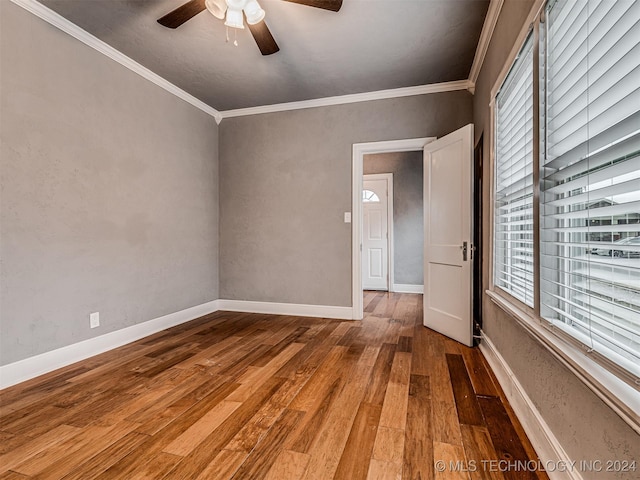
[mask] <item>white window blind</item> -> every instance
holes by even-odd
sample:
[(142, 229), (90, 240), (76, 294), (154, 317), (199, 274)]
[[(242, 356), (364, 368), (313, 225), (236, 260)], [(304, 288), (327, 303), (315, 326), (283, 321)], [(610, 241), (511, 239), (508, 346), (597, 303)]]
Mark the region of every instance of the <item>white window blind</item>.
[(495, 183), (494, 266), (494, 284), (528, 305), (533, 306), (533, 274), (533, 150), (533, 41), (530, 35), (496, 96)]
[(548, 4), (541, 45), (541, 71), (546, 76), (541, 83), (541, 191), (540, 308), (541, 316), (603, 356), (635, 375), (640, 374), (640, 0), (559, 0)]

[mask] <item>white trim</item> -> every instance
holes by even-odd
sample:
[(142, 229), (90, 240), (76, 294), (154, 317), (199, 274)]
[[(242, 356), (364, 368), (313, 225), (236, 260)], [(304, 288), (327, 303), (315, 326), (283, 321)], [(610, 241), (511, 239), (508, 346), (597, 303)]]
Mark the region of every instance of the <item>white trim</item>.
[(501, 70), (497, 77), (491, 90), (490, 101), (494, 100), (506, 77), (512, 67), (530, 32), (533, 28), (534, 23), (544, 7), (547, 0), (535, 0), (530, 10), (527, 18), (523, 25)]
[(85, 359), (132, 342), (166, 329), (214, 312), (218, 310), (218, 300), (215, 300), (141, 323), (41, 354), (0, 367), (0, 390), (5, 388)]
[(393, 219), (393, 173), (382, 173), (380, 174), (363, 174), (363, 182), (365, 179), (370, 180), (385, 180), (387, 185), (387, 248), (388, 252), (387, 265), (388, 269), (387, 286), (387, 291), (393, 291), (394, 275), (394, 253), (393, 232), (394, 228)]
[(243, 116), (278, 112), (302, 109), (346, 104), (419, 95), (464, 90), (468, 90), (470, 84), (468, 80), (459, 80), (418, 86), (384, 90), (307, 100), (230, 110), (220, 112), (222, 119)]
[(640, 392), (608, 370), (599, 363), (591, 358), (579, 347), (562, 340), (557, 334), (545, 327), (529, 313), (519, 308), (501, 296), (491, 291), (485, 292), (496, 305), (508, 314), (563, 365), (579, 379), (637, 433), (640, 434)]
[(214, 117), (218, 125), (222, 119), (221, 113), (140, 64), (68, 20), (35, 0), (11, 0), (12, 2), (73, 37), (155, 84), (204, 112)]
[(88, 358), (122, 346), (171, 327), (185, 323), (200, 317), (220, 310), (240, 312), (315, 317), (352, 320), (352, 307), (295, 304), (229, 300), (215, 300), (209, 302), (115, 331), (25, 359), (0, 367), (0, 390), (50, 372)]
[(475, 85), (481, 69), (494, 31), (504, 2), (504, 0), (491, 0), (490, 2), (474, 57), (469, 76), (469, 89), (471, 93), (475, 93)]
[(424, 294), (424, 285), (396, 284), (395, 282), (392, 286), (393, 290), (392, 291), (398, 293)]
[(298, 304), (249, 301), (239, 300), (218, 300), (218, 309), (222, 311), (226, 311), (283, 315), (288, 315), (352, 320), (352, 308), (350, 307)]
[(384, 90), (329, 97), (293, 102), (229, 110), (221, 112), (208, 105), (132, 59), (42, 4), (35, 0), (11, 0), (12, 2), (89, 46), (162, 88), (215, 118), (218, 124), (225, 118), (286, 111), (301, 109), (345, 104), (402, 97), (472, 89), (472, 83), (468, 80), (462, 80)]
[(480, 349), (504, 391), (508, 400), (525, 431), (541, 461), (543, 466), (548, 465), (545, 469), (551, 480), (583, 480), (578, 468), (568, 468), (564, 471), (554, 468), (561, 465), (572, 466), (572, 461), (528, 395), (507, 363), (483, 331)]
[(363, 160), (365, 154), (411, 151), (422, 151), (425, 145), (437, 138), (435, 137), (418, 138), (353, 144), (352, 157), (352, 282), (352, 297), (353, 319), (363, 319), (362, 268), (361, 249), (362, 237), (362, 200)]

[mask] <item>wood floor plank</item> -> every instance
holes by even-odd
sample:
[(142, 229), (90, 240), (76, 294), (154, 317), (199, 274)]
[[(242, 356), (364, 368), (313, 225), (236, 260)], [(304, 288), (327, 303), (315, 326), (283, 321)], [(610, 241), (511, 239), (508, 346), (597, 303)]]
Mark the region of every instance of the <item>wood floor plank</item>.
[(366, 395), (364, 401), (374, 405), (382, 405), (384, 400), (394, 359), (396, 346), (391, 344), (383, 344), (379, 351), (367, 389)]
[(398, 463), (388, 462), (372, 459), (370, 463), (367, 478), (367, 480), (402, 480), (402, 465)]
[(300, 480), (304, 475), (310, 459), (309, 455), (291, 451), (289, 450), (283, 450), (278, 456), (270, 470), (268, 472), (264, 480)]
[(134, 431), (126, 435), (80, 465), (75, 468), (62, 478), (64, 480), (87, 480), (95, 478), (122, 458), (128, 455), (132, 452), (141, 444), (148, 439), (147, 435), (141, 434)]
[(249, 454), (243, 451), (236, 451), (223, 449), (213, 459), (196, 478), (196, 480), (226, 480), (231, 479), (246, 460)]
[(488, 431), (485, 427), (474, 426), (470, 425), (461, 425), (462, 440), (466, 458), (469, 463), (473, 462), (475, 468), (470, 471), (471, 480), (504, 480), (503, 474), (497, 469), (491, 468), (491, 464), (486, 462), (492, 460), (496, 461), (499, 460)]
[(489, 396), (499, 396), (499, 392), (487, 370), (486, 362), (478, 349), (468, 349), (466, 348), (462, 350), (462, 354), (465, 364), (467, 370), (476, 395)]
[[(495, 397), (481, 397), (478, 399), (481, 407), (492, 442), (498, 456), (498, 460), (515, 461), (520, 461), (525, 462), (530, 460), (521, 442), (515, 429), (512, 424), (508, 414), (500, 399)], [(519, 471), (514, 469), (503, 472), (505, 480), (535, 480), (538, 478), (535, 472), (529, 471)]]
[(468, 460), (538, 458), (494, 376), (479, 351), (462, 346), (422, 326), (422, 295), (364, 292), (365, 318), (359, 321), (218, 311), (4, 390), (0, 391), (0, 478), (53, 480), (68, 479), (236, 480), (253, 479), (283, 480), (428, 479), (549, 480), (544, 471), (524, 477), (505, 472), (435, 471), (434, 460), (442, 459), (461, 466)]
[(255, 448), (252, 455), (243, 463), (232, 478), (238, 480), (264, 478), (272, 466), (277, 457), (283, 449), (283, 445), (285, 440), (288, 435), (295, 427), (304, 414), (303, 412), (292, 410), (286, 410)]
[(368, 465), (360, 460), (362, 457), (371, 458), (382, 408), (380, 405), (373, 405), (365, 403), (361, 403), (357, 413), (344, 449), (337, 468), (334, 478), (342, 478), (354, 480), (365, 480), (368, 472)]
[(432, 417), (439, 412), (432, 412), (431, 401), (430, 382), (429, 377), (418, 375), (411, 375), (410, 380), (407, 410), (407, 416), (404, 445), (403, 468), (402, 472), (405, 479), (434, 479), (434, 459), (432, 429)]
[(40, 436), (36, 439), (23, 444), (16, 448), (0, 456), (0, 465), (3, 470), (10, 470), (22, 463), (27, 459), (65, 440), (66, 439), (79, 433), (81, 429), (67, 425), (61, 425)]
[(166, 453), (183, 456), (187, 455), (213, 431), (219, 426), (236, 410), (242, 405), (242, 403), (232, 401), (224, 400), (208, 411), (205, 415), (186, 430), (163, 450)]
[(406, 352), (396, 352), (390, 374), (389, 381), (383, 405), (380, 421), (380, 425), (382, 426), (404, 430), (406, 422), (411, 362), (411, 354)]
[(458, 416), (460, 424), (477, 425), (479, 426), (484, 425), (484, 420), (463, 359), (461, 355), (453, 354), (446, 354), (446, 357), (455, 399)]
[(152, 457), (140, 457), (137, 461), (132, 463), (130, 471), (126, 470), (119, 470), (115, 464), (96, 478), (103, 480), (137, 479), (142, 480), (144, 479), (153, 480), (164, 478), (169, 471), (181, 460), (181, 457), (169, 454), (163, 452), (159, 452)]
[(374, 311), (378, 304), (383, 298), (383, 294), (379, 292), (376, 292), (372, 297), (368, 303), (364, 306), (364, 312), (372, 313)]
[(30, 478), (30, 477), (11, 471), (7, 471), (1, 474), (0, 475), (0, 480), (25, 480)]
[(386, 427), (378, 427), (377, 429), (376, 436), (372, 458), (386, 462), (396, 463), (400, 466), (402, 466), (405, 447), (405, 431)]
[(270, 379), (249, 399), (238, 408), (217, 428), (212, 432), (187, 455), (168, 474), (169, 478), (182, 478), (189, 479), (197, 477), (208, 465), (211, 461), (232, 439), (240, 430), (272, 396), (281, 387), (285, 380), (275, 377)]
[[(220, 377), (215, 376), (209, 381), (205, 381), (197, 387), (180, 396), (178, 391), (175, 395), (169, 394), (155, 405), (150, 406), (151, 415), (142, 415), (138, 418), (135, 413), (126, 418), (132, 421), (139, 419), (141, 425), (136, 431), (150, 435), (154, 435), (179, 418), (179, 423), (185, 429), (235, 390), (240, 384), (222, 381)], [(173, 401), (167, 406), (165, 401)]]
[(327, 478), (332, 478), (337, 468), (354, 421), (357, 413), (357, 409), (364, 396), (365, 390), (373, 367), (362, 363), (356, 363), (353, 370), (349, 374), (351, 381), (347, 383), (337, 397), (332, 409), (328, 412), (327, 419), (314, 440), (309, 452), (311, 456), (304, 478), (310, 480), (323, 480)]
[(25, 435), (17, 435), (7, 432), (0, 431), (0, 456), (10, 451), (27, 442), (31, 439)]
[[(46, 454), (28, 458), (20, 468), (25, 468), (27, 472), (33, 472), (31, 477), (43, 480), (59, 480), (76, 469), (81, 464), (135, 430), (138, 424), (127, 422), (123, 422), (109, 427), (88, 427), (79, 434), (68, 439), (64, 442), (59, 444), (59, 448), (49, 450)], [(33, 459), (35, 464), (31, 464)]]
[(460, 426), (448, 366), (443, 352), (441, 356), (434, 356), (432, 360), (432, 367), (429, 375), (430, 381), (431, 403), (433, 411), (438, 413), (433, 415), (432, 419), (433, 441), (446, 442), (457, 445), (461, 445), (461, 439)]
[(461, 446), (442, 442), (434, 442), (433, 447), (433, 455), (436, 462), (443, 462), (441, 468), (435, 469), (435, 480), (470, 480), (469, 473), (463, 449)]
[(250, 373), (239, 378), (237, 382), (242, 385), (229, 396), (228, 400), (233, 401), (242, 402), (248, 399), (267, 379), (271, 377), (290, 359), (306, 345), (299, 343), (291, 343), (262, 367), (254, 368)]

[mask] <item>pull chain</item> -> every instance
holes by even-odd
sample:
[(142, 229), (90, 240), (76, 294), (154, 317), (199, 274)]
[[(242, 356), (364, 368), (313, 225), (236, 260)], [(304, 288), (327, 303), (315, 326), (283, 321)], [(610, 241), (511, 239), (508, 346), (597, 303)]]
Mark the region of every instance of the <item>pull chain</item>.
[[(233, 45), (237, 47), (238, 46), (237, 35), (237, 29), (234, 28), (234, 38)], [(230, 27), (226, 26), (226, 43), (229, 43), (230, 39), (229, 32), (229, 28)]]

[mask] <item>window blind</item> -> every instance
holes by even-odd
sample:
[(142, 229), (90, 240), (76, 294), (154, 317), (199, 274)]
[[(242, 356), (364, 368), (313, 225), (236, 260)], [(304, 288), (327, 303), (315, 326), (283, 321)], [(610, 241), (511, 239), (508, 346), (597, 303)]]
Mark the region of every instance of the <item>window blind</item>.
[(530, 35), (496, 96), (495, 185), (494, 262), (494, 284), (528, 305), (533, 307), (533, 239), (533, 61), (533, 41)]
[(541, 70), (545, 77), (541, 83), (541, 180), (540, 311), (542, 317), (599, 353), (636, 375), (640, 372), (640, 3), (632, 0), (559, 0), (548, 4), (541, 45)]

